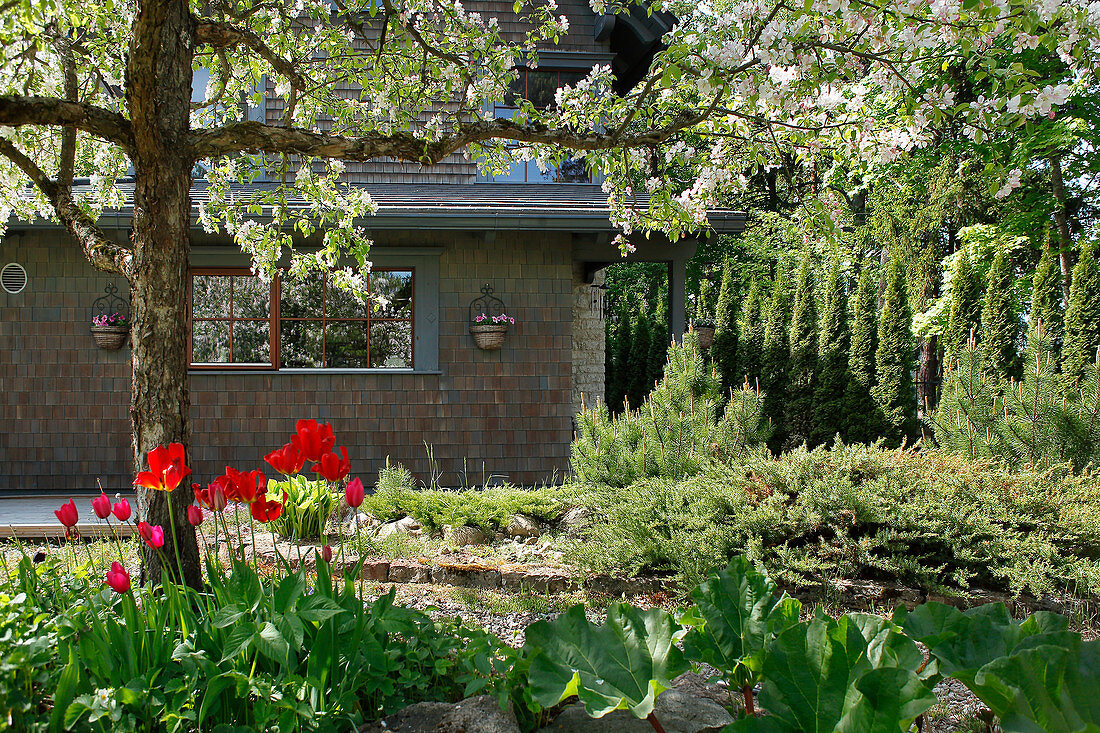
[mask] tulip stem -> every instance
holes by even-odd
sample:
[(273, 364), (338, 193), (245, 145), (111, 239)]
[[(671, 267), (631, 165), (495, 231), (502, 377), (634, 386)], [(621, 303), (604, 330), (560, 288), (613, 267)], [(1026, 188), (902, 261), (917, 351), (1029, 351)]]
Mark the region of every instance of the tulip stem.
[(359, 599), (361, 604), (365, 603), (363, 587), (363, 568), (364, 554), (360, 534), (360, 528), (358, 520), (358, 508), (355, 508), (355, 515), (353, 516), (356, 534), (357, 548), (359, 555), (359, 561), (356, 566), (358, 578), (359, 592)]
[[(179, 552), (176, 527), (174, 517), (172, 496), (172, 492), (167, 492), (166, 497), (171, 528), (174, 554), (176, 559), (176, 577), (178, 582), (182, 585), (184, 576), (183, 567)], [(162, 584), (164, 574), (162, 569)]]

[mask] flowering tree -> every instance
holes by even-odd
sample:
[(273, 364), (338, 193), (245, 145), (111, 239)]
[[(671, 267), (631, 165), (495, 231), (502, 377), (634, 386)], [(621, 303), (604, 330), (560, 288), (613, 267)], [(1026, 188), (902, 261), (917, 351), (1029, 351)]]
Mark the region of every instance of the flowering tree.
[[(0, 1), (0, 219), (41, 215), (58, 219), (95, 267), (126, 276), (132, 290), (133, 376), (131, 406), (135, 463), (156, 446), (190, 440), (184, 329), (193, 176), (200, 165), (211, 187), (201, 224), (231, 234), (267, 276), (287, 256), (294, 274), (336, 268), (336, 285), (354, 289), (362, 284), (369, 243), (355, 221), (373, 209), (365, 192), (339, 186), (342, 162), (387, 157), (431, 165), (458, 151), (470, 154), (488, 171), (502, 170), (518, 157), (553, 162), (579, 156), (606, 175), (606, 189), (621, 230), (660, 229), (674, 236), (705, 226), (705, 210), (741, 189), (745, 166), (763, 163), (779, 151), (828, 170), (833, 161), (867, 171), (935, 138), (935, 128), (950, 120), (976, 141), (1053, 111), (1093, 77), (1100, 6), (1053, 0), (841, 0), (666, 1), (652, 5), (680, 18), (639, 85), (622, 95), (611, 94), (612, 69), (600, 66), (542, 110), (526, 102), (512, 119), (495, 119), (484, 111), (504, 98), (518, 58), (530, 64), (569, 27), (552, 2), (504, 4), (493, 15), (468, 12), (458, 0), (299, 0), (295, 4), (260, 0), (105, 0), (92, 4), (67, 0)], [(131, 168), (135, 184), (132, 241), (119, 245), (96, 226), (98, 212), (123, 203), (114, 182)], [(181, 492), (176, 524), (184, 577), (198, 580), (197, 553)], [(952, 68), (993, 79), (990, 95), (967, 100), (939, 78)], [(281, 172), (282, 185), (243, 200), (229, 197), (229, 182), (248, 182), (261, 170)], [(280, 123), (249, 121), (241, 106), (263, 102), (266, 78), (284, 107)], [(144, 497), (144, 516), (155, 525), (168, 523), (166, 492)], [(1059, 82), (1046, 85), (1021, 58), (1041, 58), (1059, 65)], [(526, 21), (526, 33), (506, 35), (496, 16), (515, 12)], [(203, 101), (191, 102), (193, 70), (206, 69), (210, 77)], [(92, 175), (92, 194), (73, 194), (76, 175)], [(991, 167), (992, 187), (1012, 186), (1017, 179)], [(624, 11), (628, 3), (592, 0), (596, 12)], [(321, 249), (295, 252), (294, 243), (316, 233)], [(310, 204), (303, 210), (286, 208), (289, 189)], [(644, 179), (650, 198), (639, 207), (634, 182)], [(664, 175), (669, 165), (687, 173), (686, 177)]]

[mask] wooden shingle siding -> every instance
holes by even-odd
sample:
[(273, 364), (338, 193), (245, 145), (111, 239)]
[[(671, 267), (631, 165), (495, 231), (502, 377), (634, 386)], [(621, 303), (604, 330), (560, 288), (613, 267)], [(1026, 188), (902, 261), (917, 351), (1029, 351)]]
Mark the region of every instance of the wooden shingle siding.
[[(430, 469), (423, 443), (432, 445), (446, 485), (461, 483), (464, 461), (471, 480), (479, 479), (483, 470), (523, 484), (536, 484), (566, 470), (572, 422), (572, 267), (567, 235), (544, 232), (497, 232), (491, 240), (476, 232), (376, 231), (376, 246), (441, 246), (439, 288), (439, 374), (257, 373), (191, 373), (194, 480), (207, 482), (229, 465), (240, 469), (265, 468), (261, 456), (286, 442), (297, 418), (312, 417), (331, 422), (341, 443), (347, 446), (355, 474), (372, 483), (388, 455), (425, 479)], [(9, 233), (0, 246), (0, 260), (27, 266), (29, 286), (17, 296), (0, 293), (0, 408), (10, 427), (0, 433), (0, 491), (32, 493), (94, 489), (97, 477), (110, 495), (132, 483), (129, 424), (130, 350), (105, 351), (95, 348), (89, 330), (91, 304), (111, 278), (92, 269), (57, 229)], [(467, 331), (467, 306), (485, 282), (492, 284), (517, 320), (500, 352), (480, 352)]]

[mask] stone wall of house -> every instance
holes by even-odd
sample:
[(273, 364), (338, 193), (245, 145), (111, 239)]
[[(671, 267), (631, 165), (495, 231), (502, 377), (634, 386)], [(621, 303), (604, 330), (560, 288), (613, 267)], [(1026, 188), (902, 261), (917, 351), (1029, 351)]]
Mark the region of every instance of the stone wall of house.
[(573, 264), (573, 276), (572, 395), (574, 412), (579, 412), (583, 405), (592, 405), (596, 400), (603, 401), (605, 396), (605, 322), (602, 307), (602, 292), (599, 288), (605, 282), (606, 270), (596, 272), (592, 284), (585, 282), (584, 263)]
[[(480, 482), (488, 476), (528, 485), (561, 476), (567, 467), (573, 413), (572, 372), (574, 301), (570, 240), (551, 233), (377, 232), (378, 245), (443, 245), (439, 261), (439, 374), (353, 373), (191, 372), (191, 388), (194, 443), (191, 459), (196, 481), (207, 481), (230, 465), (241, 469), (263, 467), (262, 456), (287, 441), (297, 419), (310, 417), (333, 423), (340, 444), (348, 447), (353, 472), (372, 484), (387, 458), (404, 464), (425, 481), (434, 470), (445, 486)], [(0, 413), (8, 419), (0, 437), (0, 492), (25, 492), (94, 490), (97, 477), (109, 493), (123, 489), (132, 481), (129, 441), (129, 347), (113, 352), (96, 349), (88, 330), (92, 302), (111, 278), (92, 269), (62, 232), (39, 230), (9, 234), (0, 244), (0, 264), (15, 260), (26, 265), (31, 283), (19, 296), (0, 295)], [(501, 351), (479, 351), (467, 330), (467, 307), (485, 282), (492, 284), (516, 320)], [(428, 460), (425, 444), (431, 446), (435, 462)]]

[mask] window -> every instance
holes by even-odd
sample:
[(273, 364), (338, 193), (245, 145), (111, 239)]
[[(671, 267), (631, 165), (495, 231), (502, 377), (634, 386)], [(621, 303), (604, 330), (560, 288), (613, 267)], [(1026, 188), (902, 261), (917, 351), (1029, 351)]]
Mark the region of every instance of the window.
[(317, 277), (303, 282), (278, 278), (268, 286), (245, 270), (196, 270), (192, 271), (191, 306), (191, 364), (196, 367), (243, 367), (276, 369), (377, 368), (413, 368), (413, 269), (375, 269), (369, 277), (369, 290), (383, 299), (381, 303), (372, 298), (361, 301), (331, 285), (327, 278)]
[[(522, 99), (529, 100), (536, 108), (546, 109), (554, 105), (556, 92), (559, 88), (573, 85), (587, 76), (587, 71), (518, 68), (518, 77), (511, 84), (504, 104), (494, 105), (494, 117), (499, 118), (509, 118), (514, 116)], [(591, 183), (591, 174), (583, 160), (569, 159), (544, 171), (540, 170), (536, 161), (525, 161), (514, 164), (509, 171), (504, 174), (480, 180), (499, 182), (556, 183)]]

